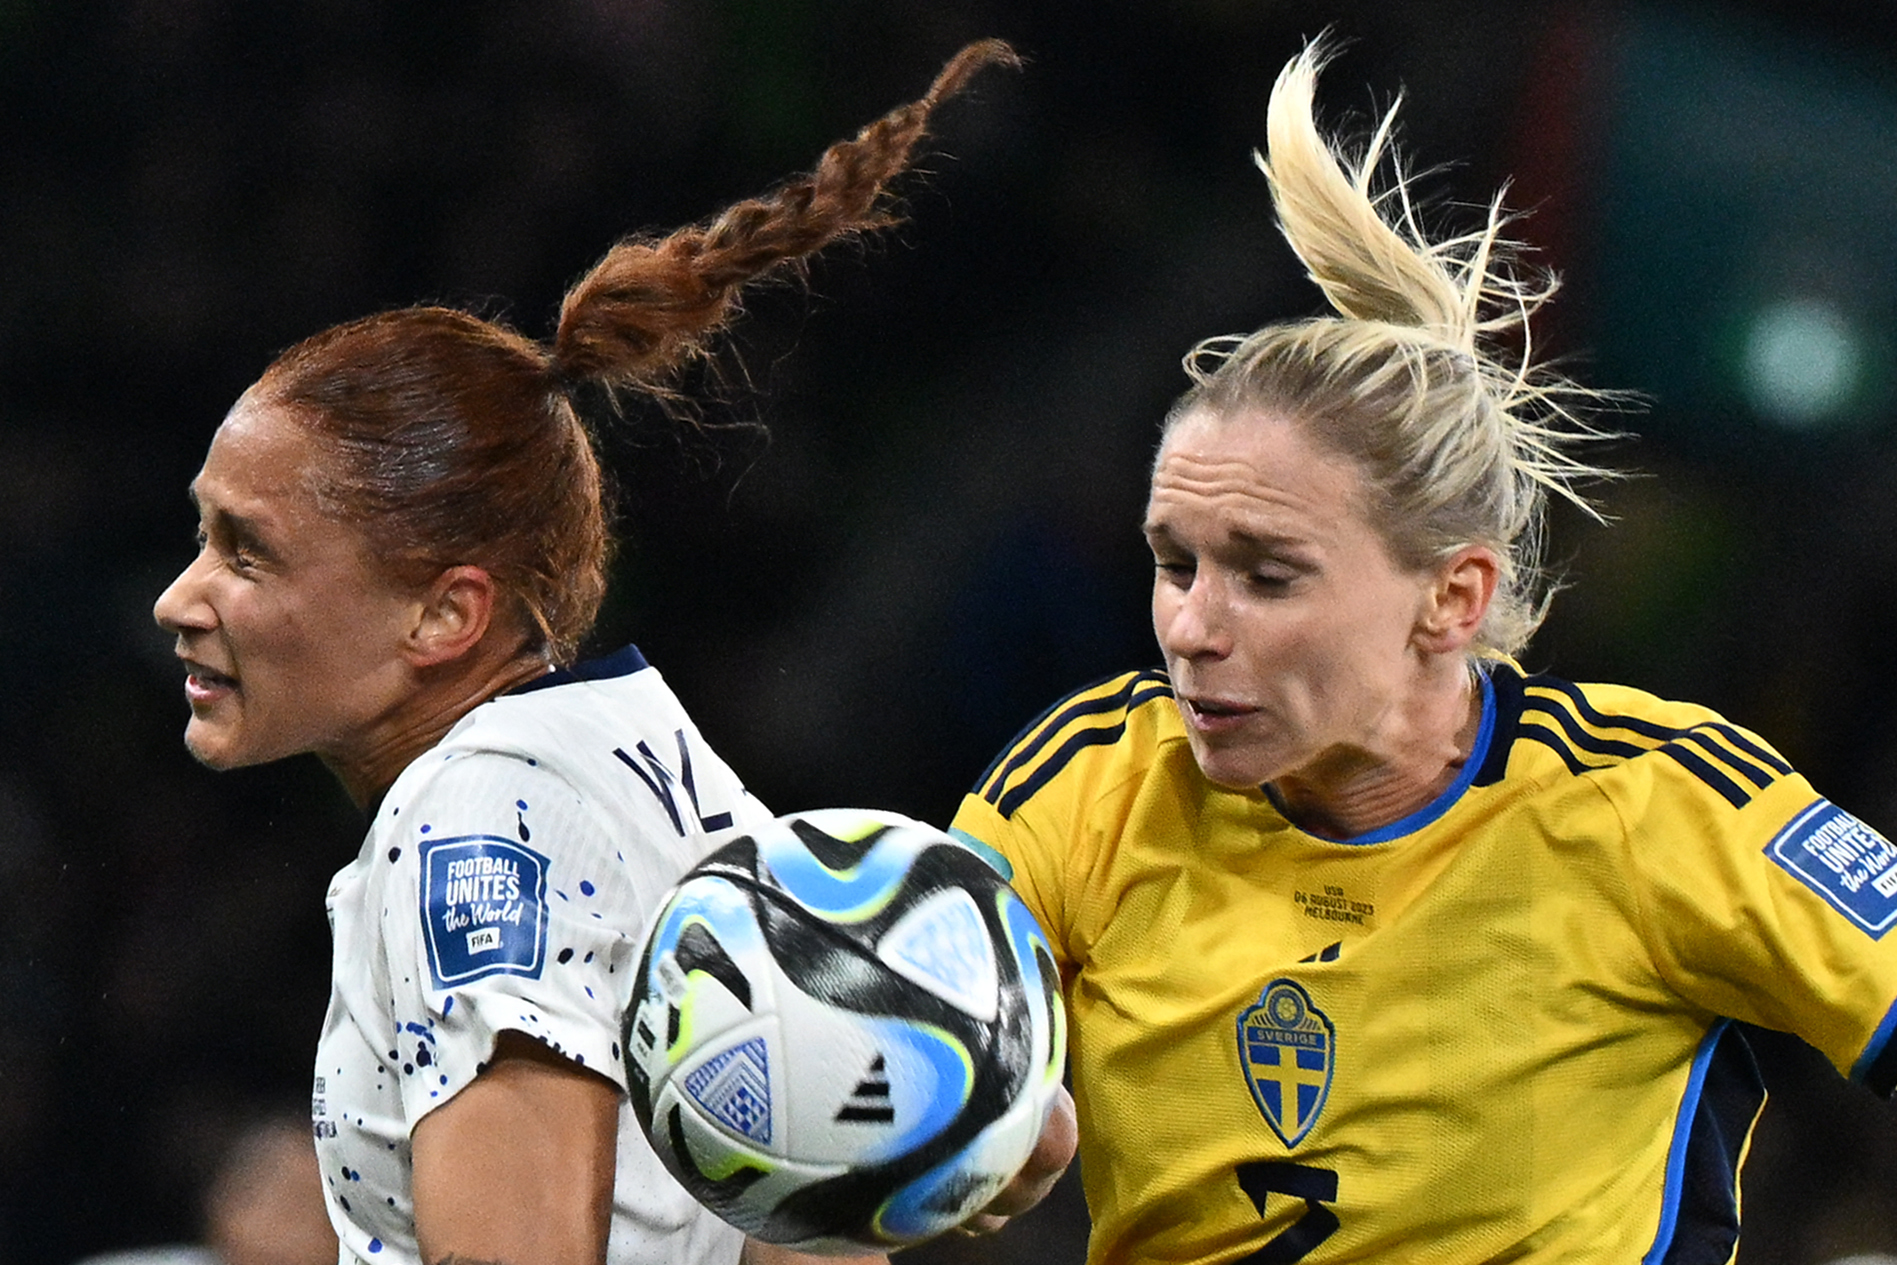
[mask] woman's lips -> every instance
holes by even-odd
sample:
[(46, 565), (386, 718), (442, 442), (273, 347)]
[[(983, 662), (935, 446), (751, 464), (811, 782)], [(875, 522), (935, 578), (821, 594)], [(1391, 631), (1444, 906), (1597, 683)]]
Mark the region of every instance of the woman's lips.
[(1193, 728), (1203, 733), (1218, 733), (1240, 727), (1256, 713), (1256, 708), (1225, 699), (1184, 697), (1187, 719)]
[(236, 679), (201, 664), (186, 660), (187, 673), (185, 691), (188, 701), (194, 704), (208, 702), (235, 692), (238, 684)]

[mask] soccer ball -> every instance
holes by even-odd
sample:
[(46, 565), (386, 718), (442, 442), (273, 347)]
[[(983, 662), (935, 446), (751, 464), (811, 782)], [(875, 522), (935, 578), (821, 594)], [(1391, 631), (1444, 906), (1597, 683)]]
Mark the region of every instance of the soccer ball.
[(983, 857), (942, 831), (893, 813), (833, 808), (782, 817), (719, 848), (667, 895), (645, 938), (622, 1041), (634, 1110), (662, 1161), (697, 1200), (753, 1238), (815, 1252), (887, 1250), (933, 1237), (979, 1211), (1026, 1162), (1057, 1094), (1064, 1060), (1064, 1022), (1055, 967), (1045, 934), (1016, 894)]

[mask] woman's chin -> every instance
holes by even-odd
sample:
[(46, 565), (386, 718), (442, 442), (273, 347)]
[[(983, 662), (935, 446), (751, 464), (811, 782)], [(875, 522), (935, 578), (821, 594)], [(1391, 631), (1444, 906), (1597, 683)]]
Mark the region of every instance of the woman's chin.
[(212, 726), (194, 718), (186, 727), (184, 745), (191, 756), (200, 764), (215, 771), (224, 771), (259, 762), (253, 758), (246, 758), (241, 745), (231, 740), (232, 736), (220, 726)]
[(1234, 791), (1256, 791), (1276, 773), (1270, 762), (1251, 751), (1206, 747), (1195, 741), (1192, 745), (1194, 758), (1204, 777), (1215, 786)]

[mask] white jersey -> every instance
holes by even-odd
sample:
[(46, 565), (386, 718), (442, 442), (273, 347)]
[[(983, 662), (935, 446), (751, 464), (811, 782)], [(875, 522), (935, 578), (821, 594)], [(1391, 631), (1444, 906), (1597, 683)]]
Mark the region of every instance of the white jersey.
[[(417, 1121), (472, 1082), (504, 1029), (523, 1032), (626, 1090), (620, 1042), (642, 928), (664, 892), (712, 848), (717, 832), (758, 822), (769, 815), (709, 747), (658, 673), (631, 647), (613, 656), (550, 675), (474, 709), (395, 781), (377, 810), (360, 856), (337, 874), (327, 895), (334, 947), (331, 1001), (318, 1052), (312, 1108), (318, 1153), (344, 1261), (413, 1265), (419, 1260), (413, 1218), (411, 1136)], [(660, 1166), (629, 1107), (622, 1105), (609, 1261), (613, 1265), (728, 1265), (738, 1257), (742, 1235), (702, 1209)]]

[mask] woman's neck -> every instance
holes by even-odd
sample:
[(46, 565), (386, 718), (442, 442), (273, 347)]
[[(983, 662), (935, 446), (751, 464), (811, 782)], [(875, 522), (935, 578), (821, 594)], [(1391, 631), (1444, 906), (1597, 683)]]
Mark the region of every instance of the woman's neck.
[(1430, 693), (1402, 712), (1379, 734), (1378, 749), (1349, 748), (1328, 753), (1308, 767), (1274, 780), (1269, 787), (1285, 816), (1301, 828), (1327, 838), (1349, 839), (1389, 825), (1425, 808), (1454, 783), (1475, 750), (1483, 718), (1483, 690), (1472, 672), (1459, 671), (1450, 685)]
[(520, 649), (504, 657), (477, 655), (424, 669), (418, 674), (416, 688), (362, 740), (347, 752), (317, 752), (359, 809), (378, 801), (404, 769), (423, 753), (437, 744), (462, 718), (479, 705), (549, 671), (551, 665), (541, 652)]

